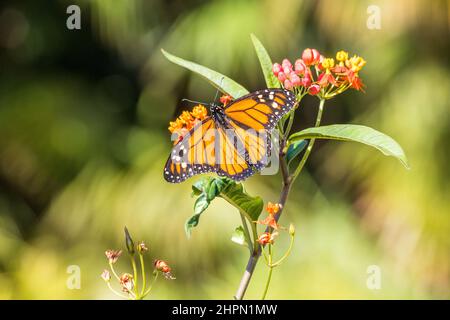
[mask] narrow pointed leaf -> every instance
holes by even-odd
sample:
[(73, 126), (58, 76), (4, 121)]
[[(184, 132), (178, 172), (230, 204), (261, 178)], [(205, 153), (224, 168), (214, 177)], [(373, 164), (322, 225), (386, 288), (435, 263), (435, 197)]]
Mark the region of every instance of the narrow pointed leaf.
[(280, 84), (279, 82), (273, 73), (272, 70), (273, 63), (267, 51), (262, 44), (258, 38), (253, 34), (251, 34), (251, 38), (257, 55), (263, 72), (267, 88), (279, 88)]
[(387, 135), (369, 127), (359, 125), (345, 124), (336, 124), (327, 126), (315, 127), (309, 128), (296, 133), (292, 134), (289, 139), (292, 142), (304, 139), (330, 139), (335, 140), (359, 142), (375, 148), (382, 152), (384, 155), (396, 157), (405, 167), (409, 169), (408, 161), (404, 152), (400, 145), (393, 139)]
[(239, 84), (233, 80), (223, 75), (216, 71), (210, 69), (204, 66), (198, 64), (175, 56), (162, 49), (161, 50), (164, 55), (168, 60), (189, 70), (193, 72), (198, 74), (206, 79), (215, 87), (221, 91), (231, 96), (236, 99), (244, 95), (249, 93), (249, 91)]

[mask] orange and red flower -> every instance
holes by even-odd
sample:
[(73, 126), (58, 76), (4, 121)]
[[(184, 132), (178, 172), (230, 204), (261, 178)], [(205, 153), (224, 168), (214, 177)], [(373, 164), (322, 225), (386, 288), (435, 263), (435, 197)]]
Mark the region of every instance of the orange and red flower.
[(268, 202), (268, 204), (266, 208), (267, 213), (268, 211), (268, 215), (264, 220), (256, 222), (263, 225), (266, 225), (276, 230), (280, 227), (279, 226), (275, 217), (275, 216), (279, 211), (282, 207), (282, 205), (277, 203)]
[(183, 111), (181, 115), (174, 121), (169, 123), (168, 129), (172, 134), (176, 133), (177, 137), (174, 141), (174, 144), (178, 143), (196, 124), (207, 117), (207, 110), (204, 106), (199, 104), (199, 105), (195, 106), (191, 112), (187, 111)]
[(275, 237), (279, 234), (275, 232), (275, 233), (264, 232), (264, 233), (259, 236), (257, 242), (262, 245), (271, 244), (275, 243), (274, 242)]
[(305, 63), (308, 66), (318, 64), (320, 61), (320, 56), (321, 56), (318, 50), (308, 48), (304, 50), (302, 54), (302, 59)]

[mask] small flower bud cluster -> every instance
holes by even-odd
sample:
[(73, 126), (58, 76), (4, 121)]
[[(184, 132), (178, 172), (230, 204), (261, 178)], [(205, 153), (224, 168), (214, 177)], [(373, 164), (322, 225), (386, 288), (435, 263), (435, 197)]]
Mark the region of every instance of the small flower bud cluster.
[[(125, 245), (127, 249), (126, 251), (131, 258), (133, 271), (134, 275), (128, 273), (124, 273), (119, 276), (115, 269), (115, 265), (122, 253), (122, 250), (106, 250), (105, 255), (108, 260), (110, 270), (105, 269), (101, 275), (101, 278), (107, 283), (109, 288), (116, 294), (125, 298), (140, 299), (147, 295), (151, 288), (139, 288), (142, 290), (138, 290), (138, 279), (135, 279), (136, 275), (136, 268), (135, 259), (136, 251), (139, 256), (140, 265), (142, 269), (140, 273), (143, 278), (143, 285), (147, 282), (145, 281), (146, 273), (144, 267), (144, 256), (149, 250), (146, 244), (142, 240), (135, 245), (127, 228), (125, 228)], [(171, 269), (165, 261), (161, 260), (155, 260), (153, 274), (155, 277), (159, 272), (163, 273), (166, 279), (176, 279), (171, 273)], [(110, 282), (113, 275), (120, 286), (121, 290), (128, 295), (126, 297), (113, 289)]]
[(321, 98), (328, 99), (350, 88), (358, 90), (362, 90), (364, 85), (358, 75), (358, 73), (366, 63), (364, 59), (356, 55), (350, 58), (347, 52), (343, 51), (337, 52), (336, 59), (324, 57), (318, 50), (307, 48), (303, 52), (301, 57), (292, 64), (288, 59), (284, 59), (281, 64), (277, 63), (273, 64), (272, 70), (274, 74), (285, 89), (294, 91), (299, 94), (319, 95)]
[(207, 114), (207, 110), (204, 106), (199, 104), (199, 105), (195, 106), (191, 112), (187, 111), (183, 111), (181, 115), (174, 121), (169, 123), (168, 129), (171, 133), (175, 133), (178, 135), (178, 139), (175, 140), (174, 143), (175, 144), (199, 122), (206, 118)]

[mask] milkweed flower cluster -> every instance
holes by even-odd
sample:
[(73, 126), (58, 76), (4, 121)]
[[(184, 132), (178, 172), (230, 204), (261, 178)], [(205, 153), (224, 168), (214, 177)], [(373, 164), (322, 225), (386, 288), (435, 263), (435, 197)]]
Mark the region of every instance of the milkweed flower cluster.
[(295, 92), (300, 95), (309, 94), (318, 96), (322, 99), (329, 99), (341, 93), (350, 88), (363, 91), (364, 85), (359, 75), (359, 71), (365, 66), (366, 62), (363, 58), (356, 55), (350, 57), (347, 51), (337, 51), (335, 58), (325, 57), (318, 50), (308, 48), (303, 51), (301, 58), (298, 58), (293, 64), (288, 59), (284, 59), (281, 64), (275, 63), (272, 68), (273, 73), (284, 88)]
[[(258, 225), (259, 224), (265, 225), (275, 230), (281, 229), (275, 217), (275, 216), (282, 208), (282, 204), (276, 203), (268, 202), (266, 209), (268, 216), (263, 220), (257, 221)], [(266, 231), (258, 237), (257, 242), (263, 246), (267, 244), (273, 244), (275, 239), (278, 235), (278, 232), (270, 232)]]
[[(149, 250), (146, 244), (142, 241), (135, 245), (126, 227), (125, 229), (125, 241), (127, 252), (131, 259), (133, 274), (125, 272), (119, 275), (116, 271), (115, 266), (122, 254), (122, 250), (106, 250), (105, 255), (108, 260), (110, 270), (105, 269), (101, 275), (101, 277), (106, 283), (109, 289), (118, 296), (129, 299), (141, 299), (148, 295), (153, 284), (150, 282), (148, 287), (146, 287), (147, 283), (146, 278), (146, 270), (144, 264), (144, 256)], [(154, 264), (153, 275), (153, 282), (155, 281), (159, 273), (163, 274), (165, 278), (171, 280), (175, 279), (171, 272), (171, 268), (165, 261), (157, 259)], [(135, 258), (136, 252), (138, 253), (141, 270), (140, 274), (142, 278), (142, 285), (139, 284)], [(125, 295), (115, 290), (111, 283), (111, 278), (116, 280), (122, 291)]]
[[(259, 245), (261, 245), (262, 252), (266, 260), (267, 265), (272, 268), (278, 265), (288, 257), (292, 249), (295, 233), (295, 228), (291, 223), (288, 229), (280, 226), (277, 222), (276, 216), (280, 211), (283, 207), (280, 203), (276, 203), (268, 202), (266, 207), (267, 217), (263, 220), (257, 221), (258, 224), (266, 225), (268, 227), (265, 232), (259, 235), (256, 240)], [(273, 262), (273, 254), (272, 247), (274, 244), (275, 240), (279, 235), (279, 230), (287, 231), (290, 236), (290, 244), (288, 249), (284, 255), (277, 262)], [(266, 245), (268, 248), (268, 254), (266, 254), (265, 249)]]
[[(291, 223), (288, 229), (285, 228), (278, 225), (277, 220), (277, 214), (281, 214), (280, 210), (284, 207), (279, 203), (268, 202), (266, 209), (267, 217), (261, 221), (257, 221), (258, 224), (266, 225), (267, 226), (266, 230), (257, 237), (256, 242), (259, 244), (261, 252), (269, 269), (269, 275), (263, 295), (263, 299), (265, 298), (267, 291), (268, 285), (270, 281), (273, 268), (280, 265), (291, 253), (293, 247), (295, 232), (295, 227)], [(281, 231), (287, 231), (290, 237), (290, 243), (288, 248), (283, 255), (275, 262), (273, 246), (274, 247), (275, 240), (280, 234)]]
[(204, 106), (199, 104), (192, 109), (192, 111), (183, 111), (181, 115), (174, 121), (169, 123), (168, 130), (173, 134), (177, 134), (177, 139), (175, 139), (174, 144), (175, 144), (199, 122), (207, 117), (207, 110)]
[(280, 227), (279, 226), (275, 218), (275, 216), (279, 211), (282, 207), (282, 205), (278, 203), (276, 203), (268, 202), (268, 204), (266, 208), (267, 213), (268, 211), (268, 216), (263, 220), (257, 222), (260, 224), (268, 226), (276, 230)]

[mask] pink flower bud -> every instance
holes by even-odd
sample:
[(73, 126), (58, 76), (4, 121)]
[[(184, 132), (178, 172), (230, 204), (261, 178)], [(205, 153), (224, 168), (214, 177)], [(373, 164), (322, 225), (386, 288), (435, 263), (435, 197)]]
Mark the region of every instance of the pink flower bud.
[(286, 75), (285, 73), (281, 71), (281, 72), (278, 73), (278, 76), (277, 76), (280, 82), (284, 82), (286, 79)]
[(304, 75), (306, 76), (301, 79), (302, 83), (303, 86), (307, 88), (311, 85), (311, 79), (309, 75)]
[(274, 66), (273, 67), (272, 70), (275, 76), (278, 76), (279, 73), (282, 69), (281, 65), (277, 63), (276, 63), (272, 65)]
[(284, 68), (288, 67), (286, 68), (292, 69), (292, 64), (288, 59), (284, 59), (282, 62), (282, 67)]
[(312, 65), (319, 63), (320, 57), (320, 53), (317, 51), (319, 50), (313, 49), (308, 48), (304, 50), (302, 54), (302, 59), (305, 63), (307, 66)]
[(299, 76), (293, 72), (290, 75), (290, 80), (293, 86), (296, 87), (300, 86), (302, 84), (301, 80)]
[(287, 75), (291, 73), (292, 72), (292, 68), (287, 67), (289, 66), (284, 66), (286, 67), (283, 67), (283, 72)]
[(303, 60), (301, 59), (297, 59), (295, 62), (295, 70), (296, 74), (300, 75), (304, 75), (306, 71), (306, 67), (307, 68)]
[(320, 86), (318, 84), (314, 84), (309, 87), (308, 91), (311, 95), (315, 95), (319, 93), (320, 89)]
[(284, 82), (284, 85), (285, 89), (290, 90), (294, 87), (293, 86), (292, 82), (288, 79), (287, 78)]

